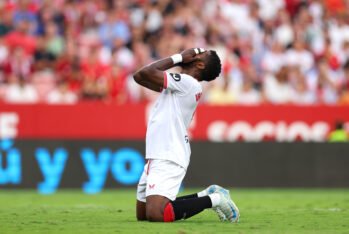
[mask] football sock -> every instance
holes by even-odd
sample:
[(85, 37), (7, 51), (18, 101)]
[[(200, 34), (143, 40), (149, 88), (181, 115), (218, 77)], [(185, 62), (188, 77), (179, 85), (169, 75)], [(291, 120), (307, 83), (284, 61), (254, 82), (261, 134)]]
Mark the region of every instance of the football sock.
[(208, 194), (206, 190), (204, 190), (202, 191), (197, 193), (197, 196), (200, 197), (207, 196)]
[(220, 196), (217, 194), (211, 194), (210, 196), (198, 197), (195, 198), (181, 199), (169, 202), (166, 206), (164, 210), (164, 222), (171, 222), (175, 220), (186, 219), (191, 217), (201, 212), (205, 209), (214, 207), (218, 205), (220, 201)]
[(209, 194), (205, 191), (207, 190), (203, 190), (203, 191), (193, 194), (183, 196), (175, 198), (177, 199), (175, 200), (180, 200), (194, 198), (207, 196)]
[(196, 193), (194, 194), (192, 194), (179, 197), (176, 198), (176, 202), (178, 200), (183, 200), (187, 199), (196, 198), (198, 197), (198, 194)]

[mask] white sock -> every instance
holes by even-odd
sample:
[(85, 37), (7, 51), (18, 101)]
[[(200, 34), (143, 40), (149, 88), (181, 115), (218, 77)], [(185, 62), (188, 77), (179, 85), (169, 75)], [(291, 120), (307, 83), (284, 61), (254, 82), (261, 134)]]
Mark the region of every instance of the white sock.
[(208, 195), (210, 198), (212, 203), (212, 207), (215, 207), (219, 205), (221, 198), (219, 194), (218, 193), (215, 193)]
[(203, 190), (203, 191), (197, 193), (198, 197), (201, 197), (206, 196), (209, 194), (205, 191), (207, 190)]

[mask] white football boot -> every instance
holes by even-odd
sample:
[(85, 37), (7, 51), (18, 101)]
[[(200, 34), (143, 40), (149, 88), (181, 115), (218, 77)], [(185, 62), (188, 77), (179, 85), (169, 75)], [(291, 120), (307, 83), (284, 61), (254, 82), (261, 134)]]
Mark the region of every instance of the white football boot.
[(208, 195), (211, 194), (216, 193), (220, 194), (221, 200), (220, 204), (216, 207), (212, 208), (217, 214), (221, 221), (223, 221), (238, 222), (239, 220), (240, 215), (239, 210), (235, 204), (232, 200), (230, 196), (229, 191), (217, 185), (212, 185), (205, 189)]

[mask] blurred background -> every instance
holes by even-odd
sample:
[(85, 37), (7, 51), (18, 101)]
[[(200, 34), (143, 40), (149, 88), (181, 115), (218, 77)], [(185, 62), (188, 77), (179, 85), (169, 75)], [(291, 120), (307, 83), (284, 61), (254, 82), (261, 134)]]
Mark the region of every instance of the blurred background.
[[(104, 187), (135, 186), (144, 166), (144, 142), (147, 114), (158, 94), (136, 84), (131, 75), (142, 66), (190, 47), (201, 47), (216, 50), (222, 61), (221, 76), (213, 82), (203, 84), (204, 92), (190, 131), (192, 142), (192, 163), (184, 186), (204, 186), (212, 182), (230, 186), (253, 187), (349, 187), (349, 145), (344, 143), (349, 140), (349, 0), (51, 0), (0, 0), (0, 188), (36, 188), (43, 193), (53, 193), (60, 187), (81, 188), (88, 193), (100, 192)], [(212, 169), (212, 173), (202, 173)]]
[(223, 70), (220, 79), (207, 86), (202, 103), (226, 105), (231, 104), (322, 104), (329, 105), (349, 103), (348, 85), (349, 73), (349, 3), (345, 0), (311, 0), (307, 1), (295, 0), (195, 0), (191, 1), (183, 0), (129, 0), (80, 1), (56, 0), (52, 1), (38, 0), (0, 0), (0, 80), (1, 84), (0, 100), (6, 103), (56, 103), (73, 104), (90, 100), (122, 104), (149, 101), (154, 100), (154, 94), (138, 86), (132, 79), (131, 74), (143, 65), (190, 47), (203, 47), (217, 50), (222, 60)]

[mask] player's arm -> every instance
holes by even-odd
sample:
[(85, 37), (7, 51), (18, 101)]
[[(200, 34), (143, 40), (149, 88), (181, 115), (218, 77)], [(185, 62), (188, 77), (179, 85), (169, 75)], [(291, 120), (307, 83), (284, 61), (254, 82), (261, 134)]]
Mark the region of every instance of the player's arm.
[(196, 48), (194, 49), (189, 49), (185, 50), (180, 54), (176, 54), (170, 57), (156, 61), (148, 65), (143, 67), (139, 70), (133, 75), (135, 81), (139, 84), (145, 87), (154, 91), (160, 92), (164, 86), (164, 71), (165, 71), (182, 63), (190, 63), (196, 60), (195, 56), (200, 53), (203, 53), (205, 50), (201, 48)]

